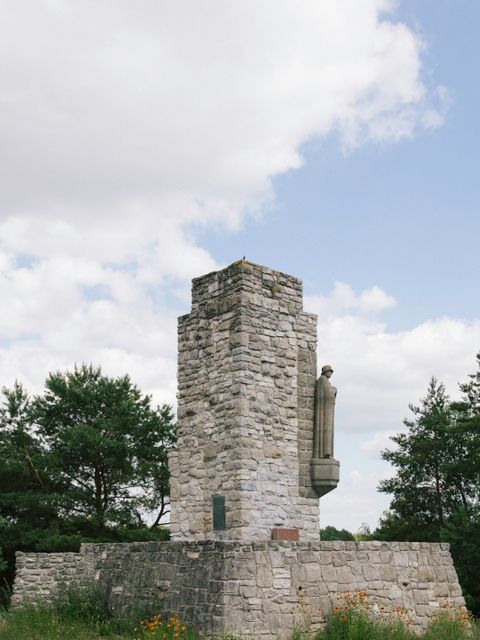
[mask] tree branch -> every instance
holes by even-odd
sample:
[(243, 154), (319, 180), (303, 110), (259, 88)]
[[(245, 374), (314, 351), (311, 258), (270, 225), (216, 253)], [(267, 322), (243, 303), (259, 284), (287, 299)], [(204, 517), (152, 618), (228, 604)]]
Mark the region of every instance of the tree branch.
[(45, 488), (45, 485), (40, 476), (38, 471), (34, 465), (33, 462), (27, 447), (25, 444), (24, 449), (25, 455), (28, 463), (35, 477), (39, 483), (42, 487), (43, 488)]

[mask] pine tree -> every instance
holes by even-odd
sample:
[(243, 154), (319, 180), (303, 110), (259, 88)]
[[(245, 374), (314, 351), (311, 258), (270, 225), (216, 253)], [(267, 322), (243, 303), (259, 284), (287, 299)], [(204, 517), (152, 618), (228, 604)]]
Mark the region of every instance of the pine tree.
[(154, 509), (165, 512), (168, 495), (168, 483), (167, 452), (174, 442), (173, 414), (168, 406), (152, 408), (150, 396), (144, 396), (127, 375), (116, 378), (105, 377), (99, 368), (83, 365), (65, 373), (57, 372), (49, 375), (45, 384), (45, 393), (32, 402), (31, 416), (49, 453), (48, 461), (51, 472), (63, 485), (60, 501), (60, 510), (81, 527), (88, 525), (91, 531), (101, 532), (109, 525), (142, 525), (142, 512)]
[(452, 429), (453, 418), (448, 397), (443, 384), (432, 378), (425, 397), (421, 401), (419, 406), (409, 405), (413, 418), (403, 420), (407, 430), (391, 438), (398, 447), (394, 450), (385, 450), (381, 456), (396, 468), (396, 476), (380, 483), (379, 490), (392, 495), (390, 510), (382, 520), (376, 534), (392, 539), (440, 541), (440, 531), (451, 515), (461, 506), (468, 507), (472, 499), (472, 485), (464, 477), (456, 465), (467, 455), (467, 437)]
[(467, 451), (465, 457), (457, 463), (457, 469), (464, 477), (468, 477), (470, 482), (477, 487), (477, 507), (479, 502), (480, 482), (480, 351), (476, 356), (478, 370), (474, 373), (469, 375), (470, 381), (458, 385), (463, 394), (461, 400), (452, 404), (452, 408), (455, 418), (455, 429), (458, 433), (463, 435), (466, 441)]

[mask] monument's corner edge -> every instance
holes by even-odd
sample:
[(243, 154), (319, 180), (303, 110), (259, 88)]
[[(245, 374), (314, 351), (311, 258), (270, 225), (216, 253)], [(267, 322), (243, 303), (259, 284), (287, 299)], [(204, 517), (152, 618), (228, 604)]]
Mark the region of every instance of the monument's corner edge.
[(296, 281), (299, 285), (303, 285), (302, 279), (277, 269), (272, 268), (262, 264), (252, 262), (244, 258), (242, 258), (220, 268), (221, 269), (214, 270), (200, 276), (192, 278), (192, 284), (194, 287), (203, 280), (207, 280), (220, 273), (224, 272), (237, 270), (239, 268), (247, 268), (260, 269), (262, 272), (271, 273)]
[(303, 309), (302, 310), (299, 315), (305, 320), (311, 322), (316, 325), (316, 324), (318, 320), (318, 314), (313, 312), (307, 311)]

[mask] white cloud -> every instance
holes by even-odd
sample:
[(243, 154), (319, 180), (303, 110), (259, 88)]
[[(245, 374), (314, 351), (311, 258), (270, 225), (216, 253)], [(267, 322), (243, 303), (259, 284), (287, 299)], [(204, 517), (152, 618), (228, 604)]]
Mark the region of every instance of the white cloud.
[[(334, 132), (345, 150), (367, 141), (386, 142), (411, 137), (419, 127), (441, 126), (449, 96), (444, 87), (427, 87), (421, 70), (422, 39), (389, 13), (395, 3), (384, 0), (266, 0), (136, 1), (17, 0), (0, 4), (0, 300), (0, 382), (9, 386), (16, 377), (37, 392), (48, 372), (84, 361), (101, 363), (107, 374), (127, 373), (158, 401), (175, 402), (176, 315), (188, 311), (190, 278), (221, 267), (195, 239), (195, 229), (206, 225), (238, 229), (246, 215), (257, 215), (272, 198), (272, 177), (302, 165), (301, 144)], [(348, 432), (396, 429), (409, 403), (421, 394), (432, 372), (450, 384), (468, 371), (479, 342), (479, 325), (448, 319), (432, 321), (407, 332), (389, 334), (377, 314), (394, 306), (396, 300), (376, 286), (357, 294), (348, 284), (337, 283), (332, 294), (313, 296), (306, 303), (319, 313), (319, 353), (322, 361), (332, 361), (339, 390), (338, 427)], [(359, 505), (367, 513), (374, 512), (376, 478), (352, 475), (340, 493), (342, 514)], [(364, 450), (372, 453), (381, 436)]]
[(393, 474), (394, 470), (381, 460), (380, 451), (396, 448), (389, 437), (404, 430), (403, 419), (411, 414), (408, 407), (409, 403), (416, 404), (425, 394), (432, 375), (444, 382), (451, 397), (459, 397), (458, 385), (475, 367), (475, 356), (480, 346), (480, 319), (469, 323), (458, 319), (445, 317), (427, 321), (406, 331), (389, 331), (380, 314), (397, 303), (389, 294), (376, 287), (356, 292), (349, 285), (337, 282), (330, 294), (306, 296), (304, 309), (318, 314), (318, 364), (331, 363), (335, 371), (332, 381), (338, 388), (335, 423), (336, 437), (335, 456), (341, 461), (341, 482), (336, 490), (321, 500), (321, 526), (334, 525), (356, 532), (364, 521), (374, 530), (381, 513), (389, 507), (390, 496), (376, 492), (379, 481)]
[[(127, 371), (158, 398), (173, 400), (176, 345), (174, 316), (187, 310), (185, 292), (190, 278), (221, 266), (195, 241), (194, 230), (200, 225), (240, 226), (245, 215), (258, 213), (272, 196), (271, 177), (302, 165), (300, 146), (311, 138), (337, 132), (344, 148), (369, 140), (397, 140), (424, 126), (425, 117), (442, 119), (435, 90), (428, 91), (421, 76), (421, 38), (388, 13), (392, 4), (383, 0), (318, 0), (217, 1), (116, 0), (94, 1), (18, 0), (0, 4), (0, 297), (4, 311), (0, 318), (0, 377), (7, 385), (17, 376), (36, 389), (50, 369), (71, 366), (76, 361), (102, 362), (113, 374)], [(372, 290), (353, 303), (366, 310), (377, 310), (391, 303), (380, 290)]]
[(327, 317), (335, 317), (348, 311), (364, 313), (374, 312), (378, 312), (395, 306), (396, 302), (394, 298), (376, 286), (356, 294), (350, 285), (342, 282), (335, 282), (334, 288), (332, 292), (326, 296), (320, 295), (305, 296), (304, 306), (324, 319)]
[(338, 387), (337, 410), (340, 422), (339, 427), (351, 432), (401, 430), (403, 418), (408, 415), (408, 404), (417, 402), (425, 393), (429, 379), (434, 376), (443, 381), (452, 397), (458, 395), (457, 383), (463, 380), (474, 367), (474, 357), (480, 346), (480, 319), (469, 323), (457, 319), (445, 317), (427, 321), (407, 331), (390, 332), (379, 314), (396, 303), (391, 296), (376, 287), (357, 293), (348, 285), (336, 283), (331, 294), (305, 297), (305, 310), (318, 313), (318, 349), (319, 365), (329, 362), (335, 370), (334, 379)]
[(480, 320), (469, 322), (445, 317), (427, 321), (409, 330), (396, 332), (390, 331), (381, 319), (381, 312), (393, 306), (395, 302), (390, 295), (375, 287), (356, 293), (348, 284), (336, 283), (332, 292), (326, 295), (306, 296), (304, 308), (308, 311), (318, 313), (318, 364), (331, 363), (335, 371), (332, 381), (338, 388), (336, 407), (336, 423), (337, 443), (334, 454), (341, 462), (341, 482), (336, 490), (321, 500), (321, 524), (345, 527), (355, 533), (364, 521), (374, 528), (381, 513), (388, 508), (390, 497), (376, 491), (380, 479), (393, 475), (393, 469), (381, 461), (380, 452), (385, 449), (394, 449), (396, 445), (389, 440), (390, 436), (405, 429), (403, 419), (411, 414), (408, 407), (409, 403), (417, 404), (425, 394), (432, 375), (444, 382), (451, 397), (459, 397), (458, 385), (475, 367), (475, 356), (480, 346)]
[(396, 446), (394, 442), (390, 438), (398, 433), (402, 430), (400, 426), (399, 429), (395, 431), (392, 430), (380, 431), (375, 432), (371, 438), (363, 442), (360, 446), (361, 451), (371, 458), (377, 460), (379, 459), (381, 452), (387, 449), (394, 450)]
[[(436, 91), (428, 92), (420, 77), (422, 40), (405, 25), (393, 21), (386, 11), (390, 4), (380, 0), (307, 0), (300, 4), (291, 0), (202, 2), (152, 0), (103, 2), (45, 1), (18, 0), (0, 7), (1, 147), (7, 151), (0, 160), (3, 214), (42, 215), (49, 217), (56, 208), (62, 217), (77, 217), (80, 210), (88, 223), (97, 222), (100, 213), (115, 219), (125, 203), (149, 210), (150, 221), (167, 217), (189, 221), (219, 220), (236, 225), (244, 207), (257, 205), (271, 192), (270, 177), (301, 165), (299, 146), (310, 138), (337, 130), (345, 145), (356, 145), (366, 139), (394, 140), (411, 135), (425, 114), (438, 114)], [(180, 207), (171, 201), (184, 200)]]

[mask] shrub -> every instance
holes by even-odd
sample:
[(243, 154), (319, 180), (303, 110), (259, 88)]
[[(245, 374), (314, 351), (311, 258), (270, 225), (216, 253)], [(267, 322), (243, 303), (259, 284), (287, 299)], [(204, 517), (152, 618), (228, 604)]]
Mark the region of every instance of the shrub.
[[(339, 597), (339, 603), (327, 616), (325, 628), (316, 636), (316, 640), (418, 640), (418, 636), (408, 627), (411, 622), (405, 609), (399, 608), (394, 611), (394, 620), (372, 615), (374, 610), (365, 592), (355, 593), (348, 592)], [(427, 631), (419, 637), (425, 640), (480, 640), (480, 626), (473, 619), (465, 608), (445, 602), (441, 613), (433, 619)], [(375, 607), (376, 612), (381, 613), (382, 608)]]
[(104, 599), (101, 593), (95, 588), (83, 588), (75, 586), (67, 586), (60, 589), (58, 594), (52, 604), (52, 608), (59, 620), (66, 621), (79, 621), (90, 627), (95, 628), (108, 620), (110, 616)]
[(376, 637), (376, 623), (370, 615), (370, 606), (366, 592), (353, 593), (347, 592), (338, 597), (339, 602), (337, 606), (331, 611), (327, 617), (325, 629), (317, 636), (317, 640), (364, 640)]
[(425, 640), (456, 640), (471, 639), (474, 628), (472, 616), (466, 609), (458, 607), (446, 601), (443, 605), (443, 612), (434, 618), (425, 635)]

